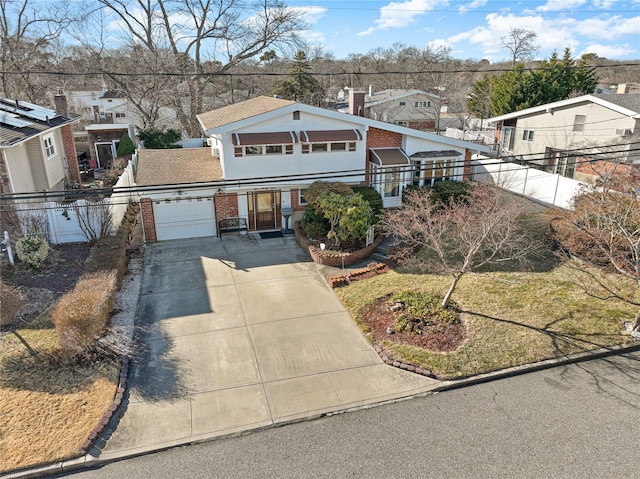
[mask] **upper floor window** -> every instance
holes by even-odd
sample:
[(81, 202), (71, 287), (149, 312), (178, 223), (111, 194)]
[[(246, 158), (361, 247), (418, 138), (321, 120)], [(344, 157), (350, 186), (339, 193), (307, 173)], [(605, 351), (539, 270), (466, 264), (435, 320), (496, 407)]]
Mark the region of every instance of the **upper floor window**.
[(302, 153), (309, 153), (310, 151), (315, 153), (320, 152), (352, 151), (356, 151), (356, 142), (324, 142), (320, 143), (302, 143)]
[(248, 156), (258, 156), (280, 154), (293, 154), (293, 144), (284, 145), (281, 144), (277, 145), (253, 145), (235, 146), (235, 157)]
[(124, 112), (116, 112), (115, 115), (116, 118), (125, 118), (125, 116), (126, 116)]
[(573, 132), (577, 132), (581, 133), (584, 132), (584, 129), (586, 121), (586, 115), (580, 115), (576, 114), (574, 117)]
[(429, 101), (416, 101), (415, 103), (415, 107), (418, 108), (425, 108), (431, 107), (431, 102)]
[(402, 101), (400, 101), (399, 104), (401, 106), (405, 106), (406, 104), (406, 102)]
[(523, 137), (522, 139), (525, 141), (533, 141), (534, 135), (534, 131), (530, 130), (524, 130)]
[(53, 157), (56, 154), (55, 147), (53, 139), (53, 135), (47, 135), (43, 137), (43, 141), (46, 154), (48, 159)]

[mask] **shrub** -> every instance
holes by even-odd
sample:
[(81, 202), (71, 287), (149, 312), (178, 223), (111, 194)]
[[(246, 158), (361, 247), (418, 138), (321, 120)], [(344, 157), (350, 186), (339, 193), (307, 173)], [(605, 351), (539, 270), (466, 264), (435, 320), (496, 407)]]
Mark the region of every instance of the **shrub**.
[(305, 193), (305, 199), (309, 205), (314, 205), (320, 197), (328, 193), (334, 193), (343, 196), (349, 196), (354, 194), (353, 189), (347, 184), (340, 182), (326, 182), (318, 180), (311, 184), (307, 189)]
[(135, 152), (135, 146), (129, 135), (125, 133), (120, 139), (117, 150), (116, 155), (119, 157), (131, 155)]
[(85, 264), (85, 273), (95, 273), (109, 271), (114, 271), (116, 275), (117, 283), (120, 284), (127, 270), (127, 263), (128, 261), (126, 248), (128, 240), (130, 225), (127, 224), (120, 227), (115, 235), (108, 235), (101, 238), (93, 245)]
[(355, 186), (351, 188), (353, 189), (354, 193), (359, 194), (368, 202), (371, 209), (372, 215), (372, 224), (377, 224), (380, 220), (382, 216), (383, 210), (383, 200), (379, 192), (370, 186)]
[(0, 325), (4, 326), (13, 323), (18, 312), (22, 309), (23, 303), (22, 296), (18, 290), (18, 289), (0, 280)]
[(428, 293), (415, 291), (405, 291), (392, 295), (391, 302), (400, 303), (404, 306), (404, 313), (395, 319), (394, 330), (398, 332), (406, 331), (421, 335), (422, 330), (422, 326), (439, 322), (451, 324), (458, 324), (460, 321), (455, 311), (451, 308), (442, 308), (441, 303), (442, 299), (436, 295)]
[(329, 221), (324, 218), (323, 214), (311, 205), (308, 205), (300, 222), (300, 227), (305, 235), (309, 238), (318, 239), (325, 238), (329, 231), (330, 227)]
[(16, 243), (16, 253), (19, 259), (31, 267), (36, 269), (40, 269), (47, 258), (49, 250), (49, 245), (47, 241), (43, 236), (37, 235), (21, 237)]
[(83, 275), (80, 279), (73, 290), (63, 296), (59, 301), (52, 314), (52, 319), (54, 323), (60, 349), (65, 353), (75, 356), (90, 350), (99, 336), (104, 330), (111, 312), (117, 288), (117, 280), (115, 271), (111, 271)]
[(433, 187), (433, 189), (436, 194), (434, 199), (438, 200), (445, 204), (447, 204), (452, 201), (457, 201), (459, 198), (467, 196), (471, 187), (469, 183), (457, 181), (447, 180), (446, 181), (436, 182)]

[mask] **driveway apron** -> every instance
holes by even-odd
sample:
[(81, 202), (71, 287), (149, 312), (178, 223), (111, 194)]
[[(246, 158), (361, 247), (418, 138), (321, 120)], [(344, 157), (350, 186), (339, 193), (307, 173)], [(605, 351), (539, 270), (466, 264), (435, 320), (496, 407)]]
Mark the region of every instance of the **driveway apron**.
[(253, 235), (162, 242), (147, 246), (142, 286), (136, 321), (136, 353), (129, 375), (128, 394), (115, 426), (97, 446), (100, 459), (117, 458), (306, 418), (345, 409), (423, 393), (437, 387), (437, 381), (385, 365), (369, 344), (319, 272), (292, 237), (263, 239)]

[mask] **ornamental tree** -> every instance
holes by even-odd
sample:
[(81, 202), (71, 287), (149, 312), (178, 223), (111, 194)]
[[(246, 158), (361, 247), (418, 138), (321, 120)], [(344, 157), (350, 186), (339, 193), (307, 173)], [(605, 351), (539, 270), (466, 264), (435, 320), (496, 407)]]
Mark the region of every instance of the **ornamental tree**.
[(443, 308), (447, 306), (459, 281), (466, 273), (478, 270), (484, 266), (512, 261), (526, 262), (532, 254), (541, 248), (543, 243), (518, 226), (518, 218), (523, 212), (523, 208), (516, 198), (501, 189), (477, 183), (464, 195), (445, 203), (436, 199), (433, 191), (426, 189), (412, 190), (405, 196), (402, 208), (387, 211), (383, 221), (386, 233), (395, 237), (395, 244), (402, 247), (394, 258), (400, 263), (415, 269), (451, 275), (452, 281), (442, 303)]
[(581, 285), (590, 296), (604, 300), (619, 299), (639, 308), (630, 328), (633, 332), (640, 330), (640, 178), (618, 176), (605, 182), (602, 187), (586, 186), (574, 197), (572, 210), (559, 211), (559, 216), (553, 223), (554, 236), (567, 254), (580, 260), (573, 264), (579, 274)]

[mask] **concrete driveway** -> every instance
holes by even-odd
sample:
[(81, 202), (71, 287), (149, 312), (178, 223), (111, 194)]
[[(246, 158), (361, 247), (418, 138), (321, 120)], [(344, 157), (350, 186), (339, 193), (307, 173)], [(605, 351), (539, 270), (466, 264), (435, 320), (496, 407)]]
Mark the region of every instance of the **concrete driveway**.
[(426, 392), (438, 386), (437, 381), (384, 365), (316, 268), (292, 237), (261, 240), (255, 235), (174, 241), (149, 245), (146, 250), (142, 287), (136, 322), (137, 353), (129, 377), (129, 396), (115, 430), (100, 447), (99, 459), (112, 459), (320, 415), (326, 413)]

